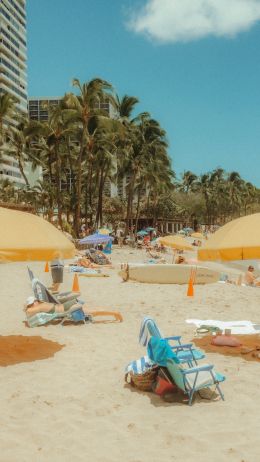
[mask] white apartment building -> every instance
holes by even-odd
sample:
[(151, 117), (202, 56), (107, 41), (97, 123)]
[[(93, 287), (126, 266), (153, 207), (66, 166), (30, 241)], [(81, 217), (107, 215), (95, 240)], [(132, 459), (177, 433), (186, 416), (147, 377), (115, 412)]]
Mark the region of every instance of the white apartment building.
[[(27, 53), (26, 30), (26, 0), (0, 0), (0, 93), (9, 93), (18, 99), (17, 107), (24, 113), (27, 113)], [(23, 187), (25, 182), (20, 173), (17, 162), (5, 155), (0, 164), (0, 179), (7, 179), (15, 183), (16, 187)], [(6, 125), (15, 123), (10, 120), (6, 120)], [(29, 164), (24, 171), (29, 174)]]

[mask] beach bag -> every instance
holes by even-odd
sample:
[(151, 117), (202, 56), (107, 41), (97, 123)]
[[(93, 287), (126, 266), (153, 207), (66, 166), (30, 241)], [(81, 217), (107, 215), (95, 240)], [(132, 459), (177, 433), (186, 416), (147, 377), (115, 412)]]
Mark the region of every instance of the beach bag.
[(153, 389), (154, 393), (162, 397), (167, 394), (170, 393), (174, 393), (177, 391), (177, 387), (172, 381), (168, 375), (168, 373), (167, 369), (161, 368), (160, 368), (157, 375), (155, 383), (153, 385)]
[(229, 335), (216, 335), (216, 336), (212, 338), (211, 344), (217, 346), (225, 346), (236, 347), (241, 346), (241, 344), (237, 338)]
[(152, 391), (154, 383), (155, 383), (159, 368), (157, 365), (151, 367), (151, 369), (147, 370), (147, 371), (140, 374), (134, 374), (133, 371), (130, 371), (125, 374), (125, 382), (138, 389), (142, 391)]

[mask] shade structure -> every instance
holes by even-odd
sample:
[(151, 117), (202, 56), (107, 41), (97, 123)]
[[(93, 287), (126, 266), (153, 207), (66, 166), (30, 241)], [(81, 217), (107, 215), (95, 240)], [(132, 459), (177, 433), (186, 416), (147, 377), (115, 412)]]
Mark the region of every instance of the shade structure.
[(191, 237), (199, 239), (205, 239), (204, 235), (202, 233), (198, 232), (195, 232), (191, 234)]
[(0, 262), (17, 261), (27, 261), (31, 260), (42, 261), (47, 261), (60, 258), (64, 259), (71, 258), (75, 255), (75, 246), (67, 237), (52, 224), (40, 217), (29, 213), (2, 208), (0, 207)]
[(105, 228), (102, 228), (98, 230), (98, 233), (104, 235), (109, 235), (111, 231), (109, 229)]
[(108, 243), (108, 242), (113, 240), (113, 237), (112, 237), (108, 235), (97, 233), (94, 234), (89, 236), (87, 236), (80, 240), (79, 241), (80, 244), (91, 244), (95, 245), (99, 244)]
[(148, 234), (148, 232), (144, 230), (142, 230), (136, 233), (138, 234), (136, 235), (141, 236), (147, 236)]
[(198, 259), (206, 261), (214, 261), (218, 260), (225, 261), (241, 260), (260, 259), (260, 213), (257, 213), (233, 220), (217, 230), (205, 243), (198, 251)]
[(192, 246), (182, 237), (179, 235), (171, 235), (169, 236), (161, 237), (159, 238), (159, 242), (167, 247), (170, 247), (179, 250), (193, 250)]

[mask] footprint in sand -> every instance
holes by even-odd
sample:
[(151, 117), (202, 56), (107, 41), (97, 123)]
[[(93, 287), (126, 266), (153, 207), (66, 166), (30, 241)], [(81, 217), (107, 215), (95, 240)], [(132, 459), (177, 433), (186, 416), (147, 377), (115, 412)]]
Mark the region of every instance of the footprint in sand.
[(136, 425), (133, 423), (129, 423), (127, 427), (129, 430), (133, 430), (136, 429)]

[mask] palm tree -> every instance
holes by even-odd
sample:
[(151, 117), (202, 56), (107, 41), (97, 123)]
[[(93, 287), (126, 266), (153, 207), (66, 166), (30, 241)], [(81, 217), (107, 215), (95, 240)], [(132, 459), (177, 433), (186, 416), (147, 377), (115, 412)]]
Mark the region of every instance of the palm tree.
[(81, 84), (78, 79), (73, 79), (73, 84), (79, 91), (79, 95), (71, 94), (65, 95), (65, 100), (68, 108), (74, 110), (75, 120), (78, 125), (78, 139), (77, 139), (79, 148), (76, 171), (76, 199), (74, 219), (74, 225), (76, 234), (78, 235), (81, 212), (81, 206), (83, 163), (84, 154), (88, 159), (88, 149), (90, 126), (94, 118), (105, 114), (99, 110), (99, 103), (110, 97), (110, 91), (112, 90), (112, 86), (107, 82), (99, 78), (95, 78), (85, 83)]

